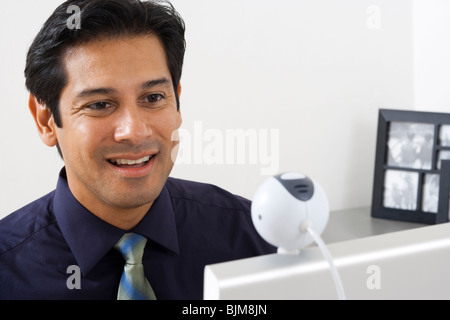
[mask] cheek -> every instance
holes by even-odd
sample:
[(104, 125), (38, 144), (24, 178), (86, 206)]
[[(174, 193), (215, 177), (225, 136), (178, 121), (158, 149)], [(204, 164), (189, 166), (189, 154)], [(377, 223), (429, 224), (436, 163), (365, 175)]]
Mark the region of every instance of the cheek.
[(85, 121), (79, 125), (77, 127), (78, 136), (86, 140), (100, 140), (106, 137), (112, 137), (114, 132), (114, 127), (113, 129), (112, 121), (106, 118), (101, 120), (97, 119), (90, 119), (87, 121)]
[(179, 129), (181, 123), (180, 118), (177, 113), (177, 115), (171, 115), (169, 118), (168, 116), (159, 118), (157, 121), (153, 122), (155, 124), (151, 127), (153, 127), (153, 131), (157, 132), (159, 136), (161, 136), (165, 141), (170, 142), (171, 146), (173, 143), (173, 145), (177, 143), (177, 141), (173, 141), (173, 137), (177, 137), (178, 135), (178, 127)]
[(63, 153), (68, 154), (70, 153), (72, 159), (90, 158), (93, 157), (101, 142), (109, 133), (109, 126), (106, 125), (99, 122), (93, 122), (87, 121), (85, 122), (78, 122), (69, 127), (64, 127), (60, 130), (63, 132), (61, 146)]

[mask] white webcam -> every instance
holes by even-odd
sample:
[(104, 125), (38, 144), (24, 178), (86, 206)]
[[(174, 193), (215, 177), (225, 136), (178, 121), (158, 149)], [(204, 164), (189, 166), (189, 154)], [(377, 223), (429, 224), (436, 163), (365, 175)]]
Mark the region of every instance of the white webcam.
[(291, 172), (287, 172), (266, 179), (257, 190), (252, 201), (251, 209), (252, 221), (258, 233), (269, 243), (279, 248), (277, 253), (299, 253), (301, 249), (311, 244), (314, 240), (308, 232), (308, 228), (312, 229), (319, 235), (323, 232), (327, 224), (329, 216), (329, 205), (327, 197), (324, 191), (319, 184), (302, 174)]

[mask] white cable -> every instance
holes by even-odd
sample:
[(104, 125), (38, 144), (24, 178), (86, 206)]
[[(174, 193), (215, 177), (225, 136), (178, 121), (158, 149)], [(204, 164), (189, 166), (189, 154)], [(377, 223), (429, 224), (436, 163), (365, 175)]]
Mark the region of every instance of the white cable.
[(319, 234), (314, 231), (311, 226), (307, 225), (306, 230), (311, 236), (318, 246), (326, 260), (327, 260), (330, 266), (331, 273), (335, 284), (339, 300), (344, 300), (346, 299), (344, 290), (341, 279), (328, 249)]

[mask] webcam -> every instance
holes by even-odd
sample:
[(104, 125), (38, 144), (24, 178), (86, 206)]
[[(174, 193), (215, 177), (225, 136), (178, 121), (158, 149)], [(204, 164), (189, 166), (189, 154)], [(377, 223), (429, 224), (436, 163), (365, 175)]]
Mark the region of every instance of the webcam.
[(252, 201), (251, 210), (252, 221), (257, 231), (264, 240), (278, 248), (278, 253), (299, 253), (301, 249), (311, 244), (314, 240), (308, 231), (309, 228), (312, 229), (319, 235), (323, 232), (327, 224), (329, 216), (329, 205), (327, 197), (323, 189), (317, 182), (302, 174), (293, 172), (287, 172), (270, 177), (263, 182), (257, 190)]

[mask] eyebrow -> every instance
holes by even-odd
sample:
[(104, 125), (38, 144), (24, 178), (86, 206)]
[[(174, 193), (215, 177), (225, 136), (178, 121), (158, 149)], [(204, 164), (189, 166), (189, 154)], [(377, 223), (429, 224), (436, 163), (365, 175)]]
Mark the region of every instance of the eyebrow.
[(151, 80), (146, 82), (141, 85), (141, 89), (143, 89), (143, 90), (151, 88), (158, 85), (166, 85), (171, 84), (170, 80), (166, 78), (160, 78), (162, 79)]
[[(95, 88), (89, 89), (89, 88), (83, 90), (75, 96), (75, 101), (79, 100), (95, 95), (106, 95), (117, 94), (117, 90), (113, 88)], [(143, 83), (140, 85), (141, 90), (145, 90), (160, 85), (166, 85), (171, 83), (169, 79), (165, 78), (159, 78), (161, 79), (150, 80)]]

